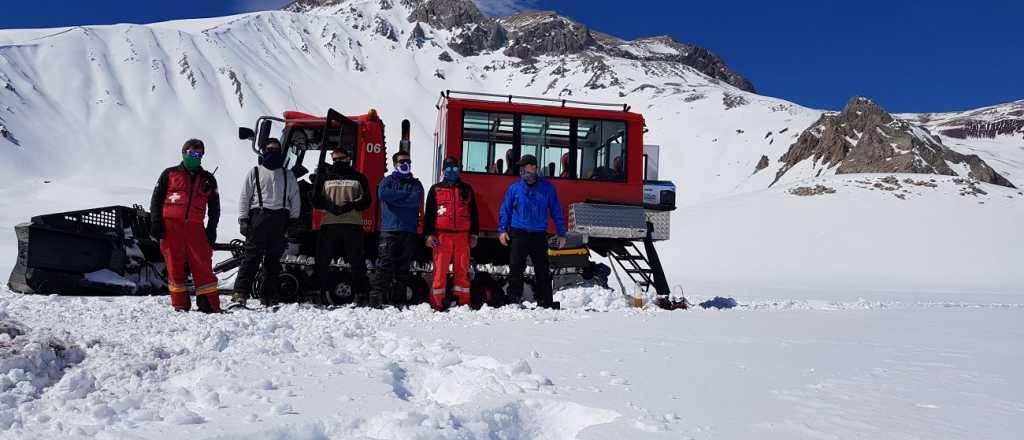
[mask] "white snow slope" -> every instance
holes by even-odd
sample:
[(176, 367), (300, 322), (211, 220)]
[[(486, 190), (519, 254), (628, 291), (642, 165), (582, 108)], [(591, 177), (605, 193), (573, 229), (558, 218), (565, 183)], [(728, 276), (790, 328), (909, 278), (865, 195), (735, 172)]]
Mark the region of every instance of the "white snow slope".
[[(32, 297), (0, 291), (0, 321), (12, 322), (26, 334), (0, 329), (0, 438), (699, 438), (1017, 438), (1023, 430), (1024, 386), (1021, 382), (1024, 288), (1018, 265), (1024, 258), (1024, 193), (981, 183), (982, 195), (946, 176), (898, 175), (899, 188), (883, 183), (883, 175), (826, 175), (814, 178), (798, 167), (770, 188), (782, 154), (822, 112), (737, 90), (680, 65), (598, 57), (612, 69), (595, 69), (592, 56), (541, 57), (535, 72), (498, 53), (462, 58), (446, 47), (446, 31), (423, 26), (431, 40), (421, 48), (405, 44), (412, 27), (402, 2), (352, 1), (308, 14), (273, 12), (145, 25), (90, 26), (43, 30), (0, 30), (0, 150), (0, 276), (7, 276), (16, 255), (13, 226), (38, 214), (113, 204), (146, 203), (159, 170), (178, 161), (181, 141), (194, 136), (208, 141), (207, 168), (218, 168), (226, 208), (236, 204), (235, 186), (254, 159), (246, 144), (235, 139), (235, 127), (287, 109), (323, 114), (329, 106), (354, 115), (376, 107), (389, 125), (388, 138), (397, 139), (400, 119), (412, 120), (416, 174), (429, 177), (435, 100), (440, 89), (469, 90), (626, 102), (645, 115), (650, 130), (645, 141), (662, 145), (662, 177), (677, 182), (681, 207), (673, 215), (673, 239), (659, 246), (672, 285), (684, 287), (691, 299), (733, 296), (741, 305), (730, 311), (664, 312), (623, 308), (619, 293), (585, 290), (561, 292), (564, 312), (509, 309), (434, 314), (423, 308), (400, 312), (287, 306), (278, 312), (211, 316), (172, 314), (166, 298)], [(1017, 185), (1024, 185), (1019, 135), (989, 139), (942, 139), (960, 152), (978, 154)], [(798, 197), (789, 190), (819, 184), (836, 192)], [(398, 42), (374, 32), (384, 21), (396, 31)], [(225, 214), (221, 237), (235, 235), (232, 218)], [(752, 173), (762, 153), (771, 160), (768, 169)], [(451, 64), (437, 60), (444, 50), (456, 59)], [(637, 50), (661, 50), (641, 41)]]

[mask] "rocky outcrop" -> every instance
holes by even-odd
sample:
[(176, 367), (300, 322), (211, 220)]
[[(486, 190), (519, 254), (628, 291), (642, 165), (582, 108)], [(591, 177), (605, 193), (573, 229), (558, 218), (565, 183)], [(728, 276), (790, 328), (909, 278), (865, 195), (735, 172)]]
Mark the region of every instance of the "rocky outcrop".
[(507, 41), (505, 30), (495, 20), (489, 20), (483, 23), (470, 26), (455, 34), (449, 44), (452, 50), (464, 56), (470, 56), (477, 55), (486, 51), (494, 51), (503, 48)]
[(986, 138), (990, 139), (1002, 136), (1010, 136), (1024, 139), (1024, 101), (1019, 101), (958, 113), (928, 113), (915, 116), (915, 121), (928, 126), (934, 131), (944, 136), (959, 139)]
[(853, 97), (841, 112), (822, 115), (820, 119), (801, 134), (797, 140), (779, 160), (784, 163), (776, 175), (776, 182), (788, 171), (805, 160), (811, 160), (814, 166), (826, 169), (835, 168), (835, 174), (860, 173), (910, 173), (958, 175), (950, 165), (969, 170), (966, 177), (984, 182), (1010, 187), (1014, 187), (1009, 181), (995, 171), (976, 155), (965, 155), (945, 147), (938, 136), (932, 135), (926, 128), (895, 118), (874, 102), (866, 98)]
[(510, 30), (511, 37), (509, 46), (504, 54), (525, 59), (543, 55), (561, 56), (575, 54), (597, 47), (597, 42), (588, 28), (558, 15), (551, 11), (523, 13), (500, 19), (500, 23)]
[(770, 165), (769, 159), (766, 155), (762, 155), (760, 159), (755, 167), (754, 174), (766, 168)]
[(318, 8), (340, 4), (346, 0), (295, 0), (280, 8), (285, 11), (292, 12), (303, 13)]
[(402, 4), (411, 10), (408, 18), (409, 22), (424, 22), (437, 29), (443, 29), (450, 30), (472, 24), (480, 24), (488, 19), (471, 0), (402, 0)]

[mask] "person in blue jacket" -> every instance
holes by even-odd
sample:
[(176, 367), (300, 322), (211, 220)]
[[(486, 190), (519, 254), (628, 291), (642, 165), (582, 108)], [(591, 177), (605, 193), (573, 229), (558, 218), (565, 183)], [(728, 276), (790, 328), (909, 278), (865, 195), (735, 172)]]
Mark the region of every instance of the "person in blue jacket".
[(418, 221), (423, 202), (424, 189), (420, 181), (412, 175), (410, 154), (405, 151), (398, 151), (393, 156), (394, 172), (382, 179), (378, 185), (378, 199), (381, 211), (381, 231), (379, 243), (379, 265), (374, 277), (370, 298), (370, 307), (381, 308), (385, 300), (391, 302), (401, 302), (405, 297), (405, 288), (409, 284), (410, 267), (418, 241), (417, 236)]
[(548, 243), (547, 230), (549, 214), (555, 224), (558, 238), (558, 248), (564, 247), (566, 242), (566, 229), (561, 206), (554, 186), (537, 174), (537, 159), (531, 155), (524, 155), (517, 164), (520, 170), (521, 180), (511, 185), (507, 190), (500, 209), (499, 230), (499, 240), (503, 246), (510, 246), (510, 266), (508, 295), (512, 301), (521, 301), (523, 292), (523, 274), (525, 269), (527, 255), (532, 260), (536, 279), (535, 298), (539, 307), (553, 307), (551, 280), (548, 261)]

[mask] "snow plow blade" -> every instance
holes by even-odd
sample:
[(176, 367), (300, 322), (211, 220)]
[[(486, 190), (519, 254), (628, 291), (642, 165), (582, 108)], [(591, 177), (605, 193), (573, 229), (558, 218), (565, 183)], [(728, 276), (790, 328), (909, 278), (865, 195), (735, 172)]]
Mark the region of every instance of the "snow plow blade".
[(142, 207), (110, 206), (99, 208), (50, 214), (33, 217), (30, 223), (22, 223), (15, 227), (18, 243), (18, 258), (7, 285), (12, 291), (29, 294), (92, 295), (141, 295), (166, 293), (163, 262), (158, 243), (149, 237), (149, 215)]

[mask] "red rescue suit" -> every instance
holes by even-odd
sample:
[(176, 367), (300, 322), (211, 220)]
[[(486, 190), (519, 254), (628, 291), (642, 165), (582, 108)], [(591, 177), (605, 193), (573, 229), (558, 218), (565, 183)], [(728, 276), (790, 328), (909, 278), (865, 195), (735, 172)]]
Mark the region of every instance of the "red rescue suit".
[[(180, 165), (166, 169), (161, 175), (151, 199), (151, 217), (153, 228), (162, 230), (164, 236), (160, 241), (160, 248), (165, 260), (172, 305), (176, 310), (190, 310), (191, 304), (186, 283), (186, 264), (193, 277), (196, 296), (205, 295), (213, 312), (220, 312), (218, 282), (212, 270), (212, 252), (211, 241), (215, 240), (220, 211), (219, 195), (217, 191), (217, 184), (212, 174), (200, 168), (192, 174)], [(208, 206), (210, 213), (209, 227), (203, 228)]]
[(470, 287), (469, 272), (471, 235), (475, 239), (479, 230), (479, 222), (474, 192), (470, 186), (462, 181), (450, 182), (445, 181), (432, 186), (428, 192), (424, 214), (424, 235), (435, 236), (437, 240), (433, 245), (434, 251), (433, 265), (434, 271), (430, 302), (435, 311), (443, 309), (443, 305), (449, 264), (452, 264), (454, 279), (453, 291), (458, 304), (465, 305), (470, 303)]

